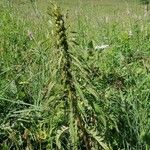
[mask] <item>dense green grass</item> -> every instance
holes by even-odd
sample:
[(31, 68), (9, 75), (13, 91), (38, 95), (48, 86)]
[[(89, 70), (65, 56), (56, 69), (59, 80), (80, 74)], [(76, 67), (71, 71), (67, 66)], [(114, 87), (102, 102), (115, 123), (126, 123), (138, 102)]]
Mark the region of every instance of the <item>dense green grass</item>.
[[(5, 150), (18, 150), (29, 149), (40, 150), (62, 149), (67, 150), (86, 149), (85, 145), (86, 143), (82, 138), (85, 134), (79, 125), (76, 116), (81, 117), (83, 127), (87, 132), (90, 143), (91, 149), (96, 150), (102, 149), (125, 150), (146, 150), (150, 149), (150, 68), (150, 25), (149, 12), (145, 12), (144, 6), (137, 1), (107, 0), (57, 0), (56, 2), (62, 9), (64, 14), (68, 13), (64, 19), (66, 23), (67, 33), (67, 41), (69, 45), (69, 55), (72, 59), (71, 66), (68, 70), (72, 74), (71, 84), (64, 82), (67, 77), (63, 69), (66, 63), (65, 54), (56, 48), (56, 43), (59, 36), (56, 29), (55, 18), (47, 13), (52, 13), (52, 9), (47, 8), (51, 5), (48, 0), (39, 0), (35, 1), (27, 0), (22, 0), (8, 1), (2, 0), (0, 3), (0, 149)], [(75, 96), (77, 101), (77, 107), (66, 102), (65, 93), (73, 83), (75, 90), (70, 93)], [(95, 46), (110, 45), (104, 49), (95, 49)], [(79, 112), (74, 113), (74, 109)]]

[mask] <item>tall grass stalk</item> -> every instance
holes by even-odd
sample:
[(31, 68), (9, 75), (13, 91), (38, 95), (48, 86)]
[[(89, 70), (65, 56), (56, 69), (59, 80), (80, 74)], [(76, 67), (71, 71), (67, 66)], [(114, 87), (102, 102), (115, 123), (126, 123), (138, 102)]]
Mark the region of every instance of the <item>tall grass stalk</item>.
[[(82, 133), (81, 133), (79, 138), (81, 139), (83, 138), (86, 149), (89, 150), (91, 149), (90, 144), (90, 139), (88, 135), (84, 126), (84, 123), (80, 114), (78, 110), (78, 100), (76, 92), (76, 87), (75, 89), (74, 81), (72, 73), (72, 59), (69, 50), (69, 46), (66, 33), (66, 29), (64, 19), (64, 17), (61, 12), (60, 8), (55, 5), (53, 5), (52, 17), (53, 16), (55, 20), (55, 25), (56, 29), (55, 33), (57, 38), (56, 41), (56, 47), (62, 52), (63, 58), (61, 66), (62, 66), (61, 73), (62, 71), (62, 81), (64, 88), (64, 99), (67, 107), (64, 109), (69, 110), (68, 114), (66, 114), (66, 118), (67, 116), (69, 121), (70, 119), (70, 128), (74, 128), (76, 125), (74, 124), (77, 124), (78, 129), (81, 130)], [(72, 139), (72, 143), (73, 149), (78, 149), (77, 146), (75, 139)], [(73, 137), (75, 137), (74, 136), (71, 129), (70, 132), (70, 136)]]

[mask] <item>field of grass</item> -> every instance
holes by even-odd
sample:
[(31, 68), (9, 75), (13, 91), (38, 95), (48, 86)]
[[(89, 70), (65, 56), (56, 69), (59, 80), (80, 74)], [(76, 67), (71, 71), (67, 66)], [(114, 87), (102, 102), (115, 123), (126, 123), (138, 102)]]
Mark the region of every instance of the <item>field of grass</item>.
[(0, 0), (0, 150), (104, 150), (150, 150), (150, 23), (149, 12), (146, 12), (144, 5), (140, 4), (138, 0), (54, 0), (55, 5), (51, 4), (49, 0)]

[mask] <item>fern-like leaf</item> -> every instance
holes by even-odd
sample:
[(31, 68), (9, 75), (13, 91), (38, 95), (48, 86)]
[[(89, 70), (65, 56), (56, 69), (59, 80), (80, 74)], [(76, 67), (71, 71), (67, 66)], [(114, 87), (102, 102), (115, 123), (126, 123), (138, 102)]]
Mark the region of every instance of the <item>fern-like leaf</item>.
[(107, 144), (103, 142), (104, 139), (100, 136), (99, 136), (97, 131), (94, 129), (86, 129), (88, 134), (92, 137), (92, 139), (98, 143), (100, 147), (101, 146), (104, 150), (110, 150), (110, 149), (107, 145)]

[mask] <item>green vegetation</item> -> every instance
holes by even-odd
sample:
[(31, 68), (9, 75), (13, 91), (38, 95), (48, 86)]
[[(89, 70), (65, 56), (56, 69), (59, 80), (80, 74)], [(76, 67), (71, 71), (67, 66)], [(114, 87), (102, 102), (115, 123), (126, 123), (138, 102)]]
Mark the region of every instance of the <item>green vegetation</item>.
[(47, 0), (1, 0), (0, 3), (0, 149), (5, 150), (104, 150), (150, 150), (150, 144), (150, 43), (150, 20), (148, 16), (149, 12), (145, 15), (145, 10), (138, 0), (133, 1), (111, 0), (57, 0), (57, 5), (51, 3)]
[(145, 5), (146, 7), (146, 11), (149, 11), (149, 6), (150, 0), (141, 0), (141, 3)]

